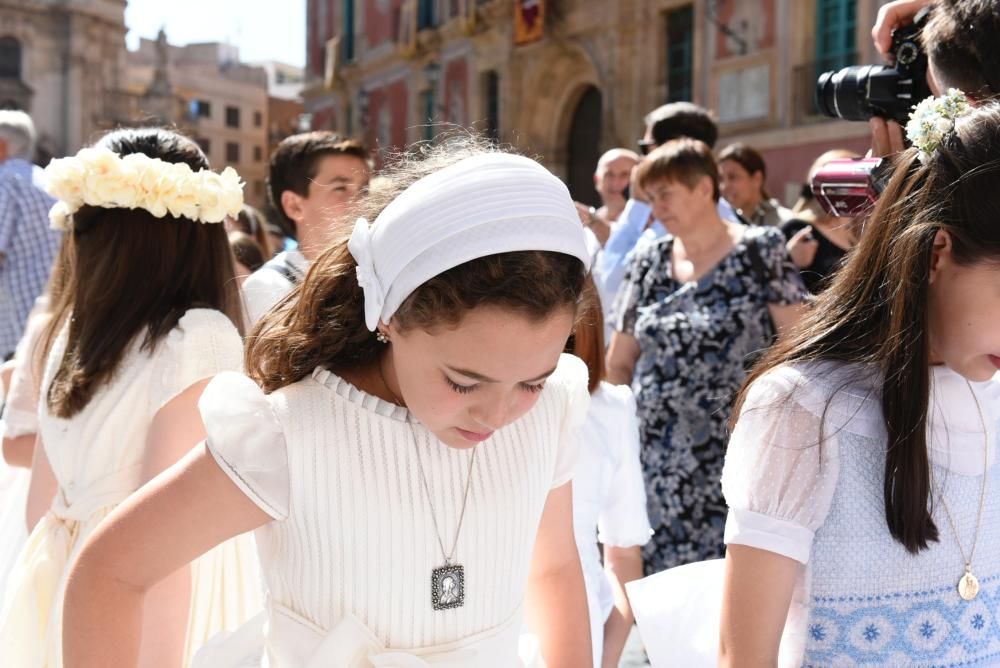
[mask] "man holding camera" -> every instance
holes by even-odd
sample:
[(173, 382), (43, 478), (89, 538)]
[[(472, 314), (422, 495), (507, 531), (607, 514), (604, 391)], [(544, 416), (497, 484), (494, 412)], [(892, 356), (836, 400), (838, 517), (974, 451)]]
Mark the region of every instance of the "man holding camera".
[[(876, 48), (887, 58), (893, 59), (893, 31), (910, 25), (926, 7), (933, 7), (923, 29), (922, 43), (927, 54), (927, 83), (932, 94), (938, 96), (951, 87), (961, 89), (972, 101), (981, 101), (996, 96), (1000, 89), (1000, 12), (1000, 2), (992, 0), (896, 0), (881, 7), (872, 34)], [(873, 141), (872, 153), (876, 156), (884, 156), (905, 149), (902, 125), (895, 120), (874, 116), (870, 119)]]

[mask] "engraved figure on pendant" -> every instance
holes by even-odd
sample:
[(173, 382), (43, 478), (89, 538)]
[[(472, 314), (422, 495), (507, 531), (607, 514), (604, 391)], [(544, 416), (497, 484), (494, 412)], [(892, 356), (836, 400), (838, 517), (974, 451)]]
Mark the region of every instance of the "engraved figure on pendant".
[(442, 592), (440, 600), (440, 603), (444, 605), (452, 604), (458, 600), (458, 584), (453, 576), (445, 576), (442, 581)]

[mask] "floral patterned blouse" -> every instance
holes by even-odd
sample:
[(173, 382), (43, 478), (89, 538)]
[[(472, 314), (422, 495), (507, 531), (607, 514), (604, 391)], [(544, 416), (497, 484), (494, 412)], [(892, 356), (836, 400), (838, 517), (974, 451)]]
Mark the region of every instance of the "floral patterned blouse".
[(681, 283), (673, 279), (671, 264), (673, 238), (669, 235), (636, 251), (620, 295), (617, 330), (635, 337), (641, 349), (632, 382), (637, 401), (642, 445), (641, 453), (653, 538), (643, 549), (647, 574), (686, 563), (723, 556), (723, 533), (727, 511), (719, 483), (728, 437), (728, 423), (732, 400), (745, 379), (748, 366), (756, 354), (770, 345), (776, 335), (767, 306), (803, 303), (809, 297), (798, 271), (786, 253), (784, 236), (777, 228), (749, 226), (729, 254), (697, 281)]

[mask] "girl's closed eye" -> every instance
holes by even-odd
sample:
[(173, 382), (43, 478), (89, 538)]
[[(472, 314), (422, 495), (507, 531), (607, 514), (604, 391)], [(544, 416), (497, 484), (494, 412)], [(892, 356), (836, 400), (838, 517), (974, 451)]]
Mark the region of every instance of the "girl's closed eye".
[[(462, 385), (445, 376), (446, 381), (452, 390), (460, 394), (467, 394), (475, 390), (478, 386), (478, 384), (470, 385)], [(532, 393), (540, 393), (545, 387), (545, 381), (536, 384), (526, 383), (520, 383), (521, 388), (525, 391)]]
[(477, 385), (462, 385), (457, 383), (450, 378), (445, 376), (446, 381), (452, 390), (460, 394), (467, 394), (471, 392), (476, 389)]

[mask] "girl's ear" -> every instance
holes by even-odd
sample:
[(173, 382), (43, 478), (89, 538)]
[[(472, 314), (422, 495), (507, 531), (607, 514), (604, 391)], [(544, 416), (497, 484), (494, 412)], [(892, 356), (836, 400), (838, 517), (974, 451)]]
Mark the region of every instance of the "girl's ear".
[(951, 234), (945, 230), (938, 230), (933, 241), (931, 262), (930, 265), (929, 284), (933, 284), (942, 268), (953, 262), (952, 253), (953, 248)]

